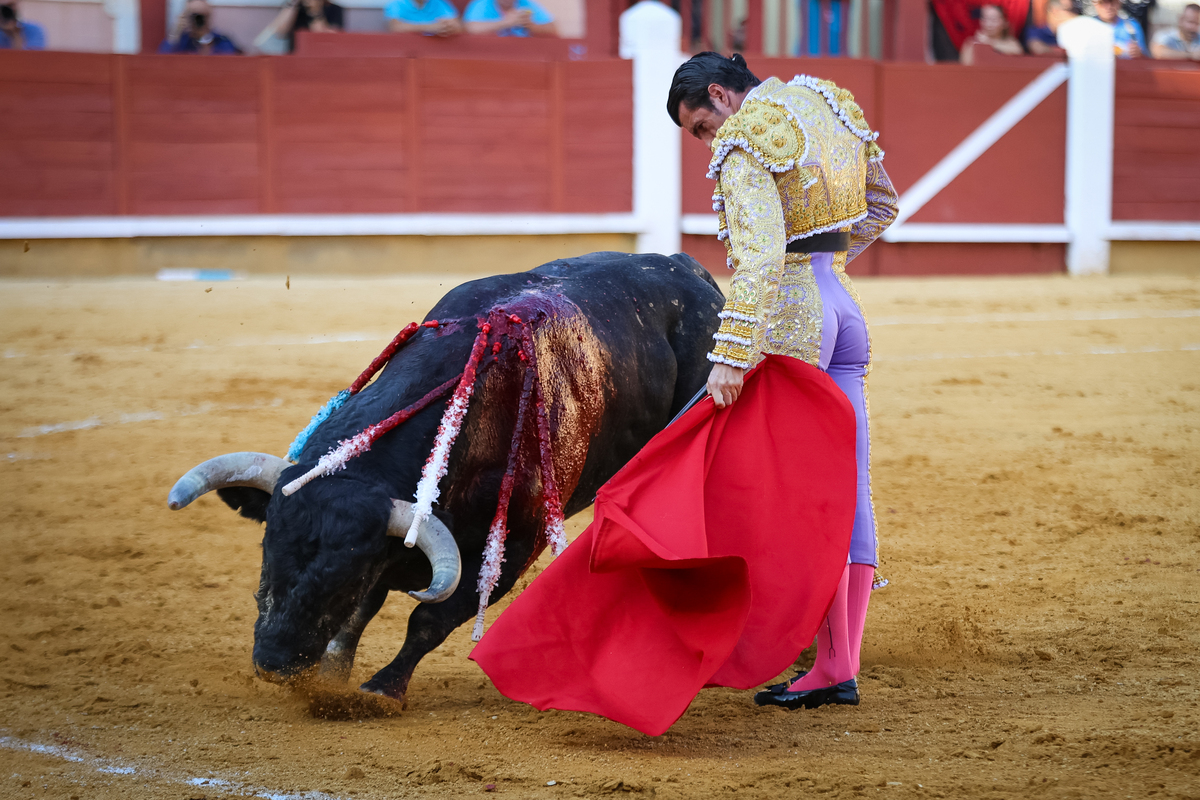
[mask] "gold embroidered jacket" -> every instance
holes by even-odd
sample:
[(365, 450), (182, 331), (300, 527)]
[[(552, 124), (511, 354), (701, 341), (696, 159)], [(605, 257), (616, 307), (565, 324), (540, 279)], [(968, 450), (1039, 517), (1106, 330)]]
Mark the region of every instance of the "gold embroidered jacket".
[(826, 231), (849, 231), (852, 240), (849, 252), (836, 254), (833, 267), (853, 298), (858, 299), (843, 271), (846, 264), (877, 238), (896, 216), (896, 194), (882, 166), (883, 153), (851, 93), (832, 83), (807, 76), (798, 76), (786, 84), (772, 77), (748, 93), (740, 109), (726, 120), (714, 138), (708, 176), (718, 182), (713, 199), (719, 222), (718, 238), (725, 242), (729, 266), (736, 270), (709, 360), (747, 369), (756, 364), (762, 352), (797, 357), (817, 366), (821, 339), (821, 303), (808, 254), (785, 254), (786, 244)]

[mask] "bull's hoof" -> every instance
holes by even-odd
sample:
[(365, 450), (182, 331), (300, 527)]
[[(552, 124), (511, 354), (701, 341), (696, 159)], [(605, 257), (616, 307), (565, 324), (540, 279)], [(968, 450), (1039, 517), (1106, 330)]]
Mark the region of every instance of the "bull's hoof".
[(369, 691), (353, 690), (325, 685), (310, 687), (306, 692), (310, 714), (317, 718), (335, 720), (350, 720), (399, 716), (407, 706), (403, 696), (399, 699)]
[(345, 684), (349, 680), (354, 663), (353, 654), (349, 657), (331, 656), (327, 653), (322, 659), (320, 666), (319, 675), (320, 680), (332, 683)]

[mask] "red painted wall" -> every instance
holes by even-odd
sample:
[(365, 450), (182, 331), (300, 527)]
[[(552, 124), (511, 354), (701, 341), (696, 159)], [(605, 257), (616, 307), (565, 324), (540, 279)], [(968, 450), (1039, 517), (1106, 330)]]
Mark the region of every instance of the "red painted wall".
[(42, 215), (435, 212), (629, 212), (632, 204), (632, 107), (630, 62), (618, 60), (534, 62), (433, 59), (220, 58), (0, 52), (0, 216)]
[(1200, 220), (1200, 68), (1192, 64), (1173, 68), (1147, 63), (1118, 61), (1115, 106), (1113, 205), (1113, 218), (1119, 220)]

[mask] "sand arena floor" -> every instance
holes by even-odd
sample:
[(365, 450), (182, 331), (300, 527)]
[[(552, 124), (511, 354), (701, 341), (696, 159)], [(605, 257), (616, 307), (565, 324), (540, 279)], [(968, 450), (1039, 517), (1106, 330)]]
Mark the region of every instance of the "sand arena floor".
[[(0, 580), (0, 798), (211, 798), (260, 794), (275, 797), (448, 798), (488, 793), (525, 798), (637, 794), (656, 797), (1200, 797), (1200, 524), (1200, 281), (1178, 278), (859, 281), (873, 325), (877, 365), (871, 381), (875, 486), (888, 588), (873, 595), (863, 656), (862, 705), (801, 712), (757, 709), (746, 691), (706, 690), (668, 734), (654, 739), (582, 713), (539, 712), (503, 699), (469, 660), (469, 624), (418, 667), (403, 716), (339, 721), (313, 717), (304, 702), (253, 678), (250, 662), (260, 532), (210, 495), (178, 514), (166, 509), (167, 490), (186, 468), (217, 453), (245, 449), (281, 453), (320, 403), (351, 380), (400, 326), (423, 315), (454, 278), (346, 281), (279, 278), (212, 284), (141, 281), (0, 283)], [(355, 684), (397, 651), (412, 600), (394, 596), (365, 634)]]

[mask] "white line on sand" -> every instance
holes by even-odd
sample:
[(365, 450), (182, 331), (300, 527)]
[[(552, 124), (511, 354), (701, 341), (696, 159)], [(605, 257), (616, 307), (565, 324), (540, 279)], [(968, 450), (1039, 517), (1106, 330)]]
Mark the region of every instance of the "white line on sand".
[(145, 412), (112, 414), (91, 417), (87, 419), (27, 427), (18, 434), (18, 438), (31, 438), (69, 431), (86, 430), (104, 426), (121, 425), (162, 420), (172, 417), (186, 417), (206, 414), (218, 411), (254, 410), (280, 407), (283, 403), (283, 398), (275, 398), (269, 402), (235, 405), (220, 405), (209, 403), (168, 412), (149, 411)]
[(138, 764), (132, 761), (93, 756), (76, 749), (58, 745), (48, 745), (7, 736), (0, 736), (0, 747), (14, 751), (25, 752), (55, 758), (82, 766), (104, 775), (132, 777), (139, 780), (151, 779), (188, 786), (212, 788), (225, 792), (277, 800), (343, 800), (337, 796), (317, 791), (295, 792), (283, 792), (252, 785), (240, 781), (211, 774), (207, 777), (193, 776), (165, 769), (149, 764)]

